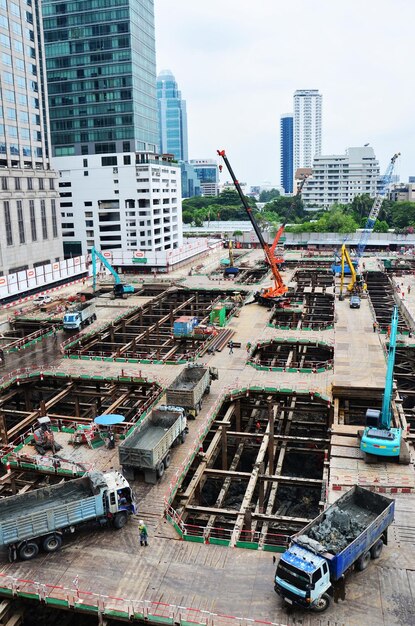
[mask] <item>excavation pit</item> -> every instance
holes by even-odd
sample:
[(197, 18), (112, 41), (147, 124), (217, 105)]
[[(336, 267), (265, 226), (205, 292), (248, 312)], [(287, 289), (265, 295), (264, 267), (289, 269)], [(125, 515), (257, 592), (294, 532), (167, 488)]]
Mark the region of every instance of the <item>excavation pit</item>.
[(263, 369), (273, 371), (290, 371), (294, 372), (301, 371), (318, 373), (332, 368), (334, 348), (321, 342), (311, 341), (293, 341), (277, 339), (269, 342), (264, 342), (255, 346), (248, 360), (250, 364), (259, 369)]
[(275, 393), (245, 392), (239, 396), (224, 402), (202, 443), (203, 449), (195, 457), (171, 506), (180, 516), (184, 538), (200, 536), (207, 541), (219, 538), (235, 547), (249, 540), (263, 547), (283, 545), (289, 535), (299, 530), (319, 512), (324, 502), (327, 478), (324, 462), (329, 445), (328, 428), (330, 411), (327, 402), (316, 396)]

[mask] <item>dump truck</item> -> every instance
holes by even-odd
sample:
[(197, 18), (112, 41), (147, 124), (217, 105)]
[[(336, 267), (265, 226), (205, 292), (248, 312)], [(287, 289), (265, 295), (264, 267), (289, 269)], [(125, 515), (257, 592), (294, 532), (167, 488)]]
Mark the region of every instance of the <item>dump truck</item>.
[(161, 478), (171, 462), (171, 448), (180, 442), (184, 443), (188, 431), (185, 410), (181, 407), (160, 405), (145, 416), (142, 420), (119, 446), (119, 459), (125, 476), (130, 479), (134, 479), (136, 469), (144, 472), (145, 482), (155, 484)]
[(311, 522), (301, 531), (293, 536), (288, 550), (282, 554), (276, 570), (274, 587), (276, 592), (289, 605), (296, 605), (319, 612), (325, 611), (330, 604), (331, 596), (345, 598), (345, 577), (354, 567), (359, 571), (365, 570), (372, 559), (379, 558), (384, 544), (387, 544), (387, 529), (393, 521), (395, 502), (391, 499), (358, 486), (355, 486)]
[(63, 329), (68, 331), (71, 330), (79, 330), (86, 325), (91, 323), (97, 319), (95, 308), (95, 304), (90, 302), (82, 302), (84, 303), (77, 304), (71, 307), (65, 314), (63, 320)]
[(104, 473), (93, 471), (80, 478), (63, 483), (0, 499), (0, 546), (8, 547), (10, 560), (29, 560), (37, 556), (40, 549), (47, 553), (53, 553), (60, 549), (65, 534), (74, 533), (77, 528), (95, 521), (101, 525), (110, 524), (116, 529), (122, 528), (128, 520), (129, 516), (136, 512), (133, 494), (128, 482), (120, 472)]
[(218, 379), (218, 372), (217, 368), (210, 368), (195, 364), (189, 364), (172, 383), (166, 390), (166, 404), (180, 406), (186, 409), (189, 418), (194, 419), (201, 409), (203, 396), (209, 394), (210, 390), (211, 381)]

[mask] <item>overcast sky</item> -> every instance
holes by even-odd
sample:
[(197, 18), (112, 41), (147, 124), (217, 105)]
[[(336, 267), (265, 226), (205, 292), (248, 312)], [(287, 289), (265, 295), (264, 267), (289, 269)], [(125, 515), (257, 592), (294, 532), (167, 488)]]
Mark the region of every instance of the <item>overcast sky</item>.
[(322, 154), (344, 153), (345, 148), (371, 142), (383, 172), (391, 156), (398, 150), (402, 155), (395, 170), (403, 181), (415, 173), (415, 134), (414, 130), (415, 88), (415, 0), (200, 0), (155, 0), (157, 70), (170, 69), (175, 76), (183, 97), (187, 102), (189, 142), (189, 158), (215, 158), (217, 148), (225, 148), (237, 177), (251, 185), (269, 181), (279, 184), (279, 121), (281, 113), (292, 112), (294, 90), (304, 88), (318, 89), (323, 96), (323, 123)]

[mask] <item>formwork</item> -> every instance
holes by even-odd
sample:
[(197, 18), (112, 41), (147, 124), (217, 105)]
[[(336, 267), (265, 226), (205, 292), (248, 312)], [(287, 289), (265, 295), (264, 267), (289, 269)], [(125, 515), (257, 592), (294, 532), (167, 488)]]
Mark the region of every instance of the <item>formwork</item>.
[(94, 358), (134, 362), (149, 362), (153, 361), (168, 362), (183, 362), (192, 358), (203, 348), (207, 337), (189, 336), (177, 338), (173, 336), (173, 326), (175, 319), (184, 315), (197, 318), (200, 324), (208, 324), (211, 311), (216, 304), (222, 303), (226, 310), (226, 318), (230, 320), (237, 308), (237, 299), (232, 292), (221, 290), (197, 290), (172, 288), (157, 295), (148, 303), (143, 306), (136, 307), (133, 311), (121, 316), (111, 324), (97, 332), (92, 331), (66, 346), (65, 353), (71, 358)]
[(223, 403), (204, 440), (171, 506), (181, 521), (180, 529), (185, 539), (224, 543), (224, 545), (270, 549), (286, 545), (289, 535), (298, 530), (317, 514), (325, 503), (327, 474), (325, 464), (329, 441), (328, 436), (330, 409), (324, 400), (307, 394), (252, 392), (233, 395)]

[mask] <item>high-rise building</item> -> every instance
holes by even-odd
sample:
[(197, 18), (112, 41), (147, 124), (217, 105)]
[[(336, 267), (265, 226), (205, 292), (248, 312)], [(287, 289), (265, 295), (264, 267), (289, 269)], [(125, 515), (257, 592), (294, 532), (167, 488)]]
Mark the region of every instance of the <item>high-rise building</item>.
[(280, 171), (281, 177), (280, 181), (285, 193), (290, 195), (293, 191), (294, 175), (293, 148), (293, 114), (285, 114), (281, 116), (280, 125)]
[(89, 252), (93, 245), (99, 249), (156, 250), (180, 247), (182, 241), (180, 167), (156, 156), (159, 138), (158, 126), (154, 18), (154, 0), (117, 0), (116, 6), (112, 3), (97, 3), (93, 0), (67, 1), (43, 0), (43, 16), (51, 124), (51, 138), (54, 166), (59, 170), (64, 243), (66, 256)]
[(33, 269), (63, 260), (63, 253), (59, 215), (59, 196), (57, 190), (57, 173), (51, 169), (50, 160), (47, 95), (45, 80), (45, 66), (44, 49), (38, 2), (7, 2), (0, 0), (0, 219), (3, 225), (0, 229), (0, 275), (13, 274), (27, 269), (32, 277), (37, 273)]
[(304, 90), (297, 90), (294, 94), (294, 172), (299, 168), (308, 167), (312, 167), (314, 157), (321, 155), (322, 141), (322, 96), (316, 89), (308, 89)]
[(182, 198), (189, 198), (197, 196), (201, 196), (201, 190), (200, 181), (194, 168), (189, 162), (180, 161), (179, 163), (181, 170), (182, 196)]
[(170, 70), (162, 70), (157, 77), (157, 93), (158, 105), (160, 141), (159, 139), (160, 150), (162, 154), (173, 154), (176, 160), (188, 161), (188, 145), (187, 122), (186, 102), (181, 98), (181, 94), (174, 76)]
[(202, 193), (202, 196), (217, 196), (219, 193), (219, 171), (217, 162), (212, 159), (195, 159), (190, 161), (190, 163), (194, 168), (199, 179)]
[(366, 194), (375, 197), (377, 192), (379, 180), (379, 163), (376, 158), (372, 147), (366, 146), (362, 147), (352, 147), (346, 150), (346, 154), (319, 156), (314, 158), (312, 173), (307, 179), (302, 190), (302, 199), (306, 208), (327, 208), (336, 203), (349, 204), (357, 195)]

